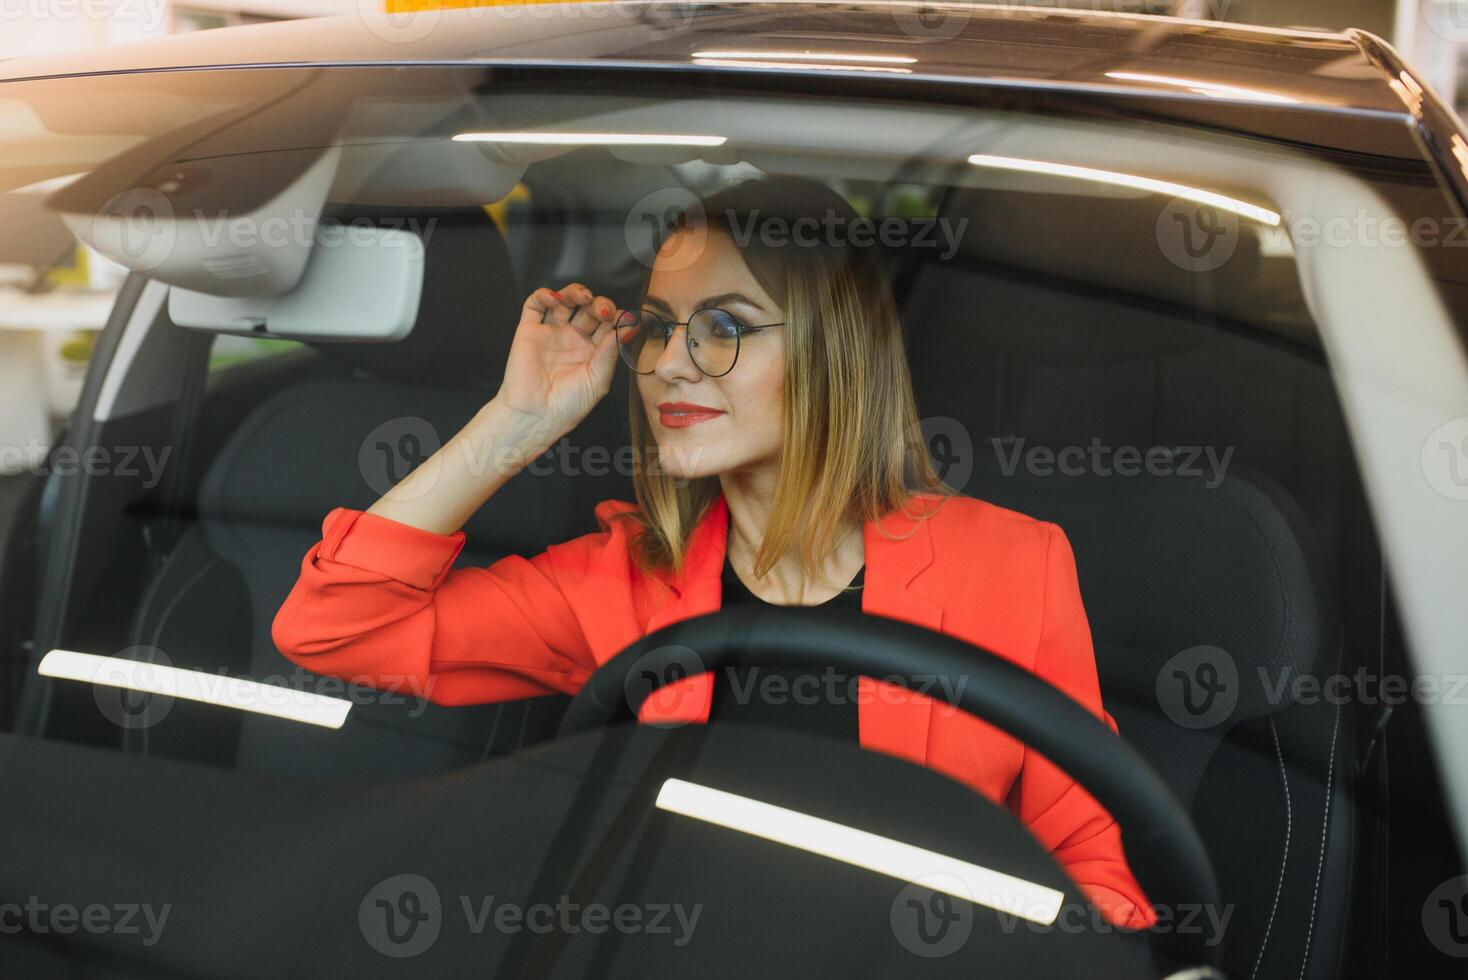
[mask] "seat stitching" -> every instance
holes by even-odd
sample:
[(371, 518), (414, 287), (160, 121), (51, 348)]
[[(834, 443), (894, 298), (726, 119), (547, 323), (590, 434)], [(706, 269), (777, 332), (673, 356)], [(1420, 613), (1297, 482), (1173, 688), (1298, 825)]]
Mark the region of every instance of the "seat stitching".
[(480, 761), (486, 761), (491, 757), (494, 744), (504, 711), (504, 702), (495, 706), (494, 717), (488, 736), (484, 744)]
[(1269, 717), (1269, 725), (1276, 750), (1284, 792), (1286, 811), (1286, 833), (1280, 867), (1280, 875), (1266, 928), (1253, 969), (1250, 974), (1250, 980), (1257, 975), (1269, 940), (1282, 892), (1288, 861), (1289, 848), (1292, 830), (1292, 809), (1286, 769), (1274, 717)]
[(532, 705), (527, 701), (524, 706), (520, 728), (516, 740), (514, 752), (518, 753), (523, 749), (525, 737), (528, 729), (528, 724), (532, 709)]
[(1309, 920), (1299, 976), (1303, 979), (1308, 963), (1308, 957), (1313, 936), (1313, 928), (1318, 909), (1319, 886), (1322, 876), (1328, 837), (1328, 828), (1331, 805), (1334, 766), (1341, 705), (1337, 704), (1333, 723), (1331, 747), (1328, 764), (1325, 802), (1322, 823), (1320, 853), (1312, 898)]

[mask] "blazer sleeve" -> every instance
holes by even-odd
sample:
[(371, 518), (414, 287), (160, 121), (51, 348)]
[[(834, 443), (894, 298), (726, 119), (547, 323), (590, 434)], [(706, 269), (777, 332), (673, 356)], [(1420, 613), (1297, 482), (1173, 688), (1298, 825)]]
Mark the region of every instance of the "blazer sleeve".
[[(1027, 748), (1021, 772), (1013, 792), (1019, 816), (1037, 838), (1044, 843), (1110, 922), (1138, 928), (1150, 926), (1157, 917), (1126, 862), (1119, 826), (1094, 798), (1051, 762)], [(1034, 672), (1076, 700), (1116, 731), (1116, 723), (1103, 709), (1090, 631), (1081, 597), (1072, 550), (1062, 530), (1051, 523), (1047, 552), (1043, 623)]]
[(578, 691), (595, 667), (589, 644), (556, 580), (555, 559), (547, 551), (532, 558), (509, 555), (486, 567), (452, 568), (466, 540), (463, 530), (443, 536), (360, 510), (338, 507), (326, 514), (320, 539), (303, 557), (299, 578), (272, 621), (272, 638), (283, 655), (304, 668), (382, 689), (409, 693), (443, 705), (462, 705)]

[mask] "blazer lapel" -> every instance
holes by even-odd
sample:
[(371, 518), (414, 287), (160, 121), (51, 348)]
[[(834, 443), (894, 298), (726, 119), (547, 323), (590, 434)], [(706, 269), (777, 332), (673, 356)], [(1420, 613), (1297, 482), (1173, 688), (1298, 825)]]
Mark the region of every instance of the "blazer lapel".
[[(862, 612), (900, 620), (937, 631), (942, 625), (942, 605), (912, 590), (913, 581), (934, 561), (929, 522), (908, 517), (899, 510), (863, 527), (865, 563)], [(722, 598), (721, 574), (727, 545), (728, 511), (724, 497), (720, 494), (692, 532), (683, 573), (668, 582), (676, 597), (648, 619), (646, 635), (670, 624), (719, 610)], [(932, 703), (928, 698), (896, 691), (864, 676), (858, 680), (858, 716), (860, 745), (920, 763), (925, 762)], [(714, 675), (705, 672), (671, 684), (645, 702), (638, 718), (646, 723), (675, 724), (707, 721), (712, 703)]]
[[(936, 631), (942, 626), (942, 606), (912, 589), (913, 581), (934, 561), (929, 521), (911, 518), (898, 509), (876, 522), (868, 522), (864, 529), (866, 568), (862, 601), (863, 612), (907, 622)], [(887, 753), (921, 764), (925, 764), (932, 703), (927, 697), (901, 691), (866, 676), (858, 679), (860, 744), (865, 748)]]
[[(725, 499), (722, 494), (716, 498), (695, 528), (690, 538), (682, 574), (667, 582), (676, 597), (649, 617), (645, 631), (646, 635), (677, 622), (716, 611), (721, 607), (722, 591), (721, 575), (727, 542), (728, 512)], [(667, 725), (707, 721), (711, 710), (714, 681), (714, 674), (704, 672), (667, 685), (646, 700), (639, 714), (639, 721)]]

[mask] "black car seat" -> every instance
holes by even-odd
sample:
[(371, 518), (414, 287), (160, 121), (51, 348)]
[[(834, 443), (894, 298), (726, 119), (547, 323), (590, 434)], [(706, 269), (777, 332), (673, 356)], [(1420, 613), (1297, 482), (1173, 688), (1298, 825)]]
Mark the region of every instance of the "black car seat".
[[(348, 698), (355, 704), (340, 731), (178, 701), (160, 718), (127, 733), (134, 750), (267, 772), (371, 780), (446, 771), (551, 736), (568, 699), (558, 695), (492, 705), (445, 708), (403, 692), (373, 692), (299, 670), (276, 650), (270, 636), (273, 617), (297, 577), (302, 557), (320, 535), (322, 518), (336, 505), (363, 509), (459, 429), (495, 393), (524, 297), (512, 271), (503, 236), (482, 210), (437, 215), (428, 237), (422, 307), (411, 333), (397, 344), (321, 343), (318, 355), (350, 367), (340, 375), (286, 387), (264, 398), (247, 416), (229, 425), (228, 439), (209, 456), (188, 525), (137, 612), (133, 641), (142, 650), (157, 649), (175, 666), (227, 673)], [(625, 445), (625, 392), (614, 391), (553, 456), (508, 483), (465, 526), (468, 542), (457, 563), (485, 565), (510, 552), (532, 555), (552, 543), (595, 529), (591, 505), (609, 496), (631, 499), (630, 479), (610, 466), (594, 466), (576, 453), (585, 447)]]
[[(942, 216), (970, 222), (953, 259), (898, 255), (901, 310), (927, 435), (954, 488), (1060, 525), (1071, 541), (1094, 638), (1105, 703), (1121, 729), (1188, 805), (1210, 850), (1227, 908), (1225, 972), (1238, 977), (1333, 977), (1339, 970), (1353, 853), (1348, 718), (1332, 704), (1296, 704), (1276, 694), (1280, 680), (1335, 670), (1340, 641), (1319, 545), (1322, 535), (1303, 515), (1295, 496), (1321, 493), (1318, 485), (1283, 487), (1272, 462), (1298, 451), (1289, 442), (1330, 444), (1335, 407), (1328, 401), (1300, 409), (1299, 401), (1332, 397), (1324, 368), (1279, 344), (1232, 330), (1219, 305), (1254, 301), (1261, 293), (1257, 244), (1242, 238), (1236, 259), (1213, 273), (1188, 273), (1166, 262), (1154, 239), (1161, 199), (1106, 199), (970, 190), (950, 193)], [(1236, 450), (1223, 468), (1188, 449), (1154, 461), (1155, 474), (1124, 460), (1129, 476), (1116, 471), (1119, 447)], [(1226, 711), (1191, 717), (1215, 688)]]

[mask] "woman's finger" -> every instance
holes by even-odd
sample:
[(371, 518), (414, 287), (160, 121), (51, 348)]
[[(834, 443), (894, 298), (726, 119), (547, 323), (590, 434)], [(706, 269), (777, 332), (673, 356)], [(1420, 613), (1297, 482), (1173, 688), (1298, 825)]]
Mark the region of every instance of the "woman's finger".
[(584, 335), (591, 337), (601, 324), (612, 322), (617, 314), (616, 304), (608, 297), (599, 295), (593, 297), (574, 314), (570, 322)]
[(545, 322), (548, 313), (558, 308), (563, 307), (564, 301), (562, 294), (547, 287), (540, 287), (531, 293), (522, 307), (522, 317), (533, 316)]
[(557, 324), (569, 323), (580, 308), (590, 302), (592, 295), (591, 290), (583, 284), (578, 282), (573, 282), (562, 287), (557, 294), (561, 299), (562, 303), (560, 308), (551, 310), (546, 318), (546, 322)]

